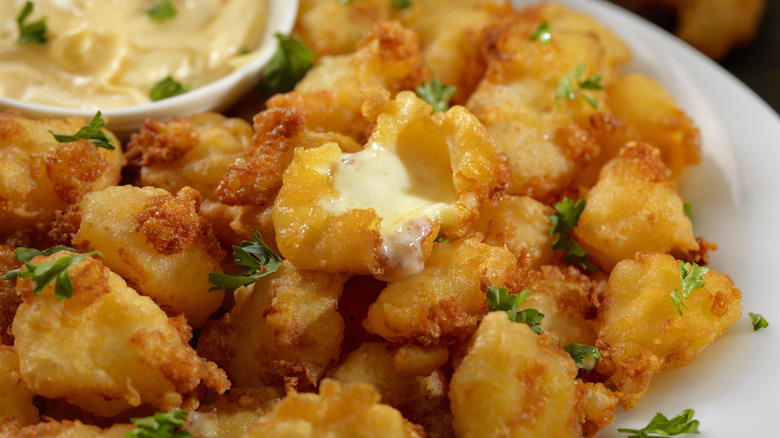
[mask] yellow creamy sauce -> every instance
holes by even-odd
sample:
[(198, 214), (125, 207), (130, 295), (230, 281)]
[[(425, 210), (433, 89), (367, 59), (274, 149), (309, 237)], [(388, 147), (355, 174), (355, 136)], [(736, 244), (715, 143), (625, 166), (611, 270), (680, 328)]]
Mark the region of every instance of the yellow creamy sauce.
[(150, 102), (149, 93), (156, 83), (170, 75), (177, 81), (198, 88), (229, 73), (249, 59), (253, 54), (246, 52), (258, 48), (266, 25), (267, 5), (266, 0), (170, 0), (178, 13), (174, 18), (163, 21), (153, 21), (145, 11), (159, 0), (35, 0), (33, 12), (27, 19), (27, 23), (46, 17), (48, 43), (44, 45), (17, 44), (19, 31), (16, 20), (26, 0), (1, 0), (0, 5), (0, 95), (35, 103), (91, 109), (115, 108)]

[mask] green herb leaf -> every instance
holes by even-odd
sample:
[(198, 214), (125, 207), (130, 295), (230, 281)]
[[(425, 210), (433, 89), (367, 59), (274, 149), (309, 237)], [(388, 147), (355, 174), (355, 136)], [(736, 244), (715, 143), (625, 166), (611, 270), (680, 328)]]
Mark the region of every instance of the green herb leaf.
[(100, 252), (94, 251), (83, 254), (72, 254), (63, 256), (51, 261), (31, 264), (30, 260), (39, 255), (50, 256), (62, 250), (76, 252), (73, 248), (62, 246), (56, 246), (41, 252), (36, 249), (19, 247), (15, 251), (16, 258), (24, 263), (26, 271), (20, 269), (8, 270), (1, 279), (9, 280), (15, 278), (30, 278), (35, 285), (33, 295), (38, 296), (53, 280), (55, 284), (55, 297), (61, 301), (72, 296), (73, 288), (69, 273), (69, 269), (80, 261), (95, 254), (103, 256)]
[(448, 101), (456, 91), (456, 86), (446, 85), (441, 83), (438, 78), (434, 78), (431, 82), (425, 82), (416, 88), (417, 95), (428, 103), (433, 106), (432, 113), (448, 111), (449, 107)]
[(530, 37), (531, 41), (538, 41), (543, 45), (548, 43), (551, 41), (552, 37), (550, 30), (550, 27), (547, 21), (543, 21), (540, 24)]
[(146, 10), (147, 15), (153, 20), (159, 22), (169, 20), (173, 18), (177, 15), (177, 11), (172, 4), (170, 0), (159, 0), (148, 8)]
[(583, 369), (587, 371), (591, 371), (595, 368), (597, 361), (601, 359), (601, 352), (596, 348), (591, 346), (575, 343), (571, 343), (563, 348), (574, 360), (578, 368)]
[(598, 102), (594, 99), (584, 94), (581, 90), (603, 90), (604, 88), (601, 82), (602, 76), (596, 73), (590, 77), (583, 80), (581, 77), (586, 67), (584, 64), (579, 64), (566, 75), (557, 85), (555, 98), (557, 106), (560, 108), (560, 102), (563, 100), (575, 100), (576, 97), (575, 84), (583, 97), (591, 106), (598, 109)]
[(449, 242), (449, 239), (443, 237), (437, 236), (434, 241), (436, 242), (445, 243)]
[(397, 10), (402, 10), (407, 8), (411, 6), (413, 1), (409, 0), (392, 0), (392, 6)]
[(693, 213), (693, 208), (691, 203), (687, 201), (686, 200), (683, 204), (683, 211), (686, 216), (691, 217), (692, 217)]
[(576, 264), (589, 272), (598, 272), (599, 270), (593, 263), (589, 261), (587, 253), (576, 241), (572, 240), (571, 230), (577, 226), (579, 218), (587, 204), (584, 198), (575, 202), (569, 198), (565, 198), (560, 202), (554, 204), (556, 212), (549, 217), (552, 225), (546, 234), (551, 236), (555, 234), (555, 238), (551, 246), (554, 249), (563, 251), (567, 254), (564, 259), (567, 264)]
[(27, 1), (16, 19), (19, 30), (19, 36), (17, 40), (18, 44), (35, 44), (42, 45), (48, 43), (46, 20), (46, 16), (36, 21), (25, 23), (25, 22), (34, 9), (34, 5), (31, 1)]
[(239, 272), (240, 275), (224, 274), (220, 273), (209, 273), (209, 280), (212, 285), (211, 291), (225, 289), (231, 292), (239, 287), (248, 285), (254, 282), (258, 279), (276, 272), (281, 264), (281, 258), (265, 245), (260, 234), (250, 229), (254, 242), (243, 241), (240, 246), (233, 246), (234, 266), (244, 266)]
[(700, 267), (695, 263), (687, 263), (680, 260), (679, 263), (680, 279), (681, 285), (680, 290), (676, 289), (671, 292), (670, 296), (678, 313), (682, 316), (682, 312), (680, 306), (687, 309), (682, 299), (688, 299), (692, 290), (703, 288), (706, 284), (702, 276), (708, 272), (708, 268), (704, 267)]
[(283, 93), (292, 90), (314, 64), (315, 53), (306, 46), (296, 34), (285, 35), (277, 32), (276, 37), (280, 45), (263, 73), (261, 87), (266, 94)]
[(158, 412), (151, 416), (142, 418), (131, 418), (130, 421), (135, 427), (135, 429), (125, 434), (123, 438), (187, 438), (192, 437), (191, 433), (183, 428), (186, 424), (187, 411), (181, 409), (168, 413)]
[(699, 420), (693, 420), (694, 410), (690, 409), (686, 409), (678, 415), (670, 420), (661, 413), (657, 413), (656, 415), (644, 429), (630, 429), (624, 428), (618, 429), (618, 432), (631, 434), (626, 438), (654, 438), (681, 435), (682, 434), (700, 434), (698, 428), (699, 424)]
[(505, 311), (511, 321), (519, 323), (526, 323), (536, 334), (541, 334), (541, 328), (539, 325), (544, 315), (537, 310), (532, 308), (525, 309), (518, 312), (519, 307), (531, 293), (529, 289), (524, 290), (519, 294), (509, 294), (506, 287), (497, 288), (491, 285), (487, 290), (486, 297), (487, 305), (489, 311)]
[(157, 101), (185, 93), (190, 90), (190, 85), (181, 83), (174, 80), (171, 76), (167, 76), (156, 84), (151, 90), (149, 95), (152, 101)]
[(114, 150), (115, 148), (110, 137), (103, 131), (105, 124), (100, 111), (97, 111), (97, 113), (89, 124), (81, 128), (74, 134), (66, 134), (56, 133), (50, 130), (49, 131), (59, 143), (76, 141), (83, 138), (91, 141), (94, 146), (104, 148), (110, 150)]
[(760, 314), (749, 312), (750, 318), (751, 316), (754, 332), (764, 328), (767, 328), (769, 325), (768, 321)]

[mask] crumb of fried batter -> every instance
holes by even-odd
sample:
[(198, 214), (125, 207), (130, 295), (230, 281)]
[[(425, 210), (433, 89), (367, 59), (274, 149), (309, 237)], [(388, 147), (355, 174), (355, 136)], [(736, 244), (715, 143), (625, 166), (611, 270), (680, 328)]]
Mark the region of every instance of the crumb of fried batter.
[(222, 252), (210, 226), (206, 220), (197, 213), (203, 198), (196, 190), (189, 187), (184, 187), (172, 198), (166, 195), (157, 195), (152, 200), (141, 212), (138, 216), (137, 232), (141, 232), (160, 254), (168, 255), (180, 253), (188, 244), (195, 243), (200, 240), (205, 244), (210, 254), (220, 256)]
[(132, 166), (138, 167), (163, 164), (174, 162), (179, 159), (196, 146), (198, 139), (191, 130), (190, 120), (174, 118), (170, 123), (163, 123), (156, 120), (147, 119), (139, 132), (131, 135), (131, 140), (127, 145), (126, 156), (128, 163)]

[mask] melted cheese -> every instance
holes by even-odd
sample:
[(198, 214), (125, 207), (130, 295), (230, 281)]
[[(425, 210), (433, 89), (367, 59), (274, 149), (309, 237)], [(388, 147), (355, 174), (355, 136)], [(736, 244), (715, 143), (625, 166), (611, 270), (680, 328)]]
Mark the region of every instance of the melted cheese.
[(370, 143), (363, 151), (344, 155), (340, 163), (332, 163), (330, 171), (333, 176), (333, 185), (339, 196), (321, 200), (320, 205), (333, 215), (339, 215), (349, 209), (373, 209), (381, 220), (380, 233), (383, 240), (382, 252), (387, 258), (389, 267), (408, 273), (421, 271), (423, 267), (423, 242), (433, 231), (435, 225), (446, 225), (456, 220), (458, 210), (455, 204), (455, 194), (448, 154), (441, 154), (441, 149), (414, 146), (409, 144), (387, 146)]
[(253, 55), (243, 53), (258, 46), (263, 35), (268, 3), (264, 0), (172, 0), (178, 14), (172, 19), (160, 22), (152, 20), (145, 11), (153, 2), (149, 0), (35, 0), (32, 14), (26, 19), (27, 23), (46, 17), (48, 41), (46, 45), (17, 44), (19, 32), (16, 20), (26, 0), (2, 0), (0, 7), (0, 95), (35, 103), (91, 109), (102, 109), (149, 103), (149, 90), (168, 75), (194, 89), (211, 82), (229, 73)]

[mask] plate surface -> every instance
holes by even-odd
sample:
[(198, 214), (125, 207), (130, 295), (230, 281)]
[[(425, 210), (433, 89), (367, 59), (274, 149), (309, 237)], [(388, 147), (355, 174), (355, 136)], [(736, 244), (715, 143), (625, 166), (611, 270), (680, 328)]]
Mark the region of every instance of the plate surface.
[[(780, 228), (776, 221), (780, 216), (780, 117), (747, 87), (719, 66), (669, 33), (612, 4), (597, 0), (558, 0), (561, 4), (584, 12), (610, 28), (630, 46), (635, 58), (627, 69), (649, 75), (661, 83), (702, 130), (703, 157), (702, 164), (687, 173), (679, 187), (682, 197), (693, 205), (694, 233), (717, 244), (719, 249), (711, 254), (710, 267), (731, 277), (743, 294), (743, 316), (727, 332), (702, 351), (689, 367), (666, 371), (654, 377), (648, 392), (635, 409), (628, 411), (618, 410), (615, 425), (599, 433), (598, 437), (627, 437), (617, 432), (618, 427), (643, 428), (658, 411), (670, 417), (689, 407), (695, 410), (702, 437), (720, 437), (779, 436), (777, 422), (780, 415), (780, 373), (776, 369), (780, 363), (780, 288), (774, 276), (777, 263), (772, 257), (780, 242)], [(754, 333), (748, 312), (760, 313), (771, 323), (767, 329)], [(513, 0), (519, 6), (538, 3), (534, 1)]]

